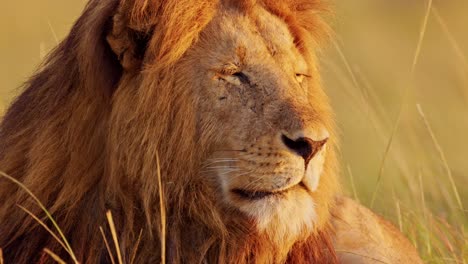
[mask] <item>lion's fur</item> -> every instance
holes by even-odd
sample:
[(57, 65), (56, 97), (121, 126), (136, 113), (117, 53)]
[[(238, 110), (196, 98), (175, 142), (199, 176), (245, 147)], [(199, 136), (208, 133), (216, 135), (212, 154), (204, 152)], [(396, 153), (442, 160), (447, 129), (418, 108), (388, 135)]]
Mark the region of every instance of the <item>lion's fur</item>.
[[(208, 143), (206, 137), (197, 135), (190, 87), (174, 86), (177, 77), (173, 67), (197, 39), (200, 33), (213, 17), (219, 3), (210, 1), (169, 0), (123, 1), (121, 6), (117, 0), (91, 0), (68, 36), (51, 54), (38, 72), (25, 84), (25, 90), (10, 107), (0, 127), (0, 169), (24, 183), (49, 209), (69, 240), (81, 263), (97, 263), (109, 260), (102, 238), (99, 234), (99, 225), (106, 229), (105, 210), (112, 210), (124, 259), (129, 260), (135, 250), (137, 263), (154, 263), (160, 260), (161, 222), (159, 205), (158, 172), (162, 174), (167, 215), (167, 262), (188, 263), (206, 260), (210, 263), (270, 263), (275, 256), (287, 253), (288, 263), (331, 263), (336, 261), (328, 219), (338, 187), (335, 177), (336, 163), (332, 152), (329, 156), (325, 175), (315, 196), (319, 221), (313, 234), (289, 248), (282, 249), (270, 244), (268, 239), (256, 233), (249, 220), (215, 212), (215, 199), (204, 182), (193, 177), (202, 166), (200, 158), (206, 156)], [(33, 260), (52, 261), (42, 256), (42, 248), (48, 248), (68, 260), (67, 254), (42, 227), (18, 208), (18, 203), (44, 219), (44, 214), (20, 188), (2, 179), (0, 185), (0, 244), (9, 263), (29, 263)], [(287, 23), (298, 45), (310, 62), (314, 57), (313, 50), (326, 31), (326, 26), (318, 14), (327, 8), (320, 0), (294, 0), (280, 1), (266, 0), (257, 2)], [(247, 13), (252, 11), (255, 1), (233, 1)], [(331, 114), (326, 118), (331, 131), (333, 124)], [(136, 243), (141, 230), (143, 235), (140, 244)]]

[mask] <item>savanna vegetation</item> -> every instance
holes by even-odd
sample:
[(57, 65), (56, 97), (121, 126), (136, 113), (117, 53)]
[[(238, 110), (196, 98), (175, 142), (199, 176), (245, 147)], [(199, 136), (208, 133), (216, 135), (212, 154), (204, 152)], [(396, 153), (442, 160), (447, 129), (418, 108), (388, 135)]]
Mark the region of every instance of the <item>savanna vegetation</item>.
[[(346, 193), (394, 222), (415, 244), (426, 263), (468, 263), (468, 190), (468, 142), (466, 138), (468, 131), (468, 37), (466, 33), (468, 2), (461, 0), (425, 0), (411, 1), (357, 0), (353, 1), (335, 0), (336, 13), (333, 24), (336, 33), (321, 56), (325, 87), (332, 100), (340, 129), (341, 145), (342, 182)], [(30, 75), (50, 49), (65, 35), (84, 5), (85, 1), (46, 0), (42, 1), (9, 1), (4, 3), (0, 24), (2, 30), (0, 74), (0, 115), (19, 90), (22, 82)]]

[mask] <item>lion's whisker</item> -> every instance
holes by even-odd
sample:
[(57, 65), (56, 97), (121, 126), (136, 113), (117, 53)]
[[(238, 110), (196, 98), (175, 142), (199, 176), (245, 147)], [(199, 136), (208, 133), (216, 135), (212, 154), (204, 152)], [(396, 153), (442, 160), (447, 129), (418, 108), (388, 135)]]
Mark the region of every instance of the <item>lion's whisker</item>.
[(235, 162), (238, 160), (218, 160), (220, 161), (215, 161), (208, 163), (207, 163), (203, 166), (207, 166), (218, 163), (224, 163)]
[(237, 175), (233, 175), (232, 174), (231, 179), (235, 179), (248, 174), (252, 173), (254, 170), (251, 170)]
[(221, 158), (219, 159), (211, 159), (204, 163), (202, 166), (203, 167), (209, 166), (213, 164), (220, 163), (227, 163), (231, 162), (231, 163), (235, 162), (240, 161), (239, 159), (227, 158)]
[(245, 187), (247, 189), (251, 189), (249, 188), (255, 185), (261, 181), (263, 179), (261, 178), (256, 178), (256, 179), (248, 183)]
[(247, 150), (245, 149), (235, 150), (237, 149), (229, 149), (223, 150), (225, 149), (221, 149), (214, 152), (247, 152)]
[(230, 168), (237, 168), (239, 167), (227, 166), (209, 166), (211, 167), (206, 167), (206, 169), (215, 169)]

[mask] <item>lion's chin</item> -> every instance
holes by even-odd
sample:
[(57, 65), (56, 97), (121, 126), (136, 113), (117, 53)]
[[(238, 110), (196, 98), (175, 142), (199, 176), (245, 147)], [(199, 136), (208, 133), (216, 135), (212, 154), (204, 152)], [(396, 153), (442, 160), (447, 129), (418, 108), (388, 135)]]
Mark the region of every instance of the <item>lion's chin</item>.
[(312, 232), (316, 218), (315, 205), (312, 196), (300, 185), (296, 185), (280, 192), (271, 192), (263, 191), (251, 192), (240, 189), (233, 190), (228, 200), (231, 205), (237, 208), (255, 222), (258, 231), (266, 234), (278, 242), (290, 240), (296, 240), (301, 236)]

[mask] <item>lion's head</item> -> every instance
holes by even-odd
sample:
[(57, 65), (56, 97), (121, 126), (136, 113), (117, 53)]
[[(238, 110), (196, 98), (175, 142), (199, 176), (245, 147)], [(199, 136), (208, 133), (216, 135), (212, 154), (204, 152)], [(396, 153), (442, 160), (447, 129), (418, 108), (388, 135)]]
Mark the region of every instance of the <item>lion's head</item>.
[[(102, 241), (95, 235), (106, 209), (113, 210), (124, 256), (130, 259), (138, 232), (144, 230), (143, 242), (136, 249), (141, 262), (159, 258), (162, 239), (166, 242), (169, 261), (188, 262), (192, 259), (235, 263), (333, 260), (328, 223), (329, 213), (336, 191), (333, 120), (327, 97), (321, 87), (315, 52), (320, 36), (326, 28), (318, 14), (325, 8), (321, 0), (259, 1), (201, 1), (195, 5), (189, 1), (101, 1), (91, 1), (69, 36), (50, 57), (41, 72), (30, 81), (28, 88), (10, 109), (1, 126), (0, 168), (22, 181), (48, 205), (82, 256), (83, 261), (94, 262), (106, 256)], [(0, 247), (27, 252), (31, 258), (42, 247), (54, 245), (54, 241), (24, 214), (15, 212), (14, 204), (28, 199), (24, 193), (1, 182), (0, 197), (9, 200), (0, 209), (0, 221), (10, 223), (8, 230), (0, 227)], [(163, 195), (168, 219), (162, 219), (158, 200)], [(33, 229), (44, 235), (34, 240), (29, 232)], [(167, 222), (167, 236), (162, 237), (161, 224)], [(159, 174), (163, 179), (162, 191), (157, 185)], [(90, 207), (97, 211), (86, 215)]]
[(330, 114), (325, 96), (317, 81), (318, 77), (314, 62), (305, 49), (301, 49), (285, 21), (259, 5), (253, 7), (249, 16), (239, 9), (226, 7), (215, 15), (213, 19), (201, 33), (199, 40), (191, 47), (181, 61), (178, 71), (186, 74), (181, 81), (190, 84), (194, 89), (197, 130), (206, 140), (207, 151), (199, 177), (212, 179), (217, 196), (227, 207), (237, 209), (255, 220), (258, 228), (275, 236), (284, 244), (290, 235), (295, 241), (298, 235), (312, 229), (318, 220), (315, 208), (314, 194), (317, 190), (327, 156), (328, 141), (332, 127)]

